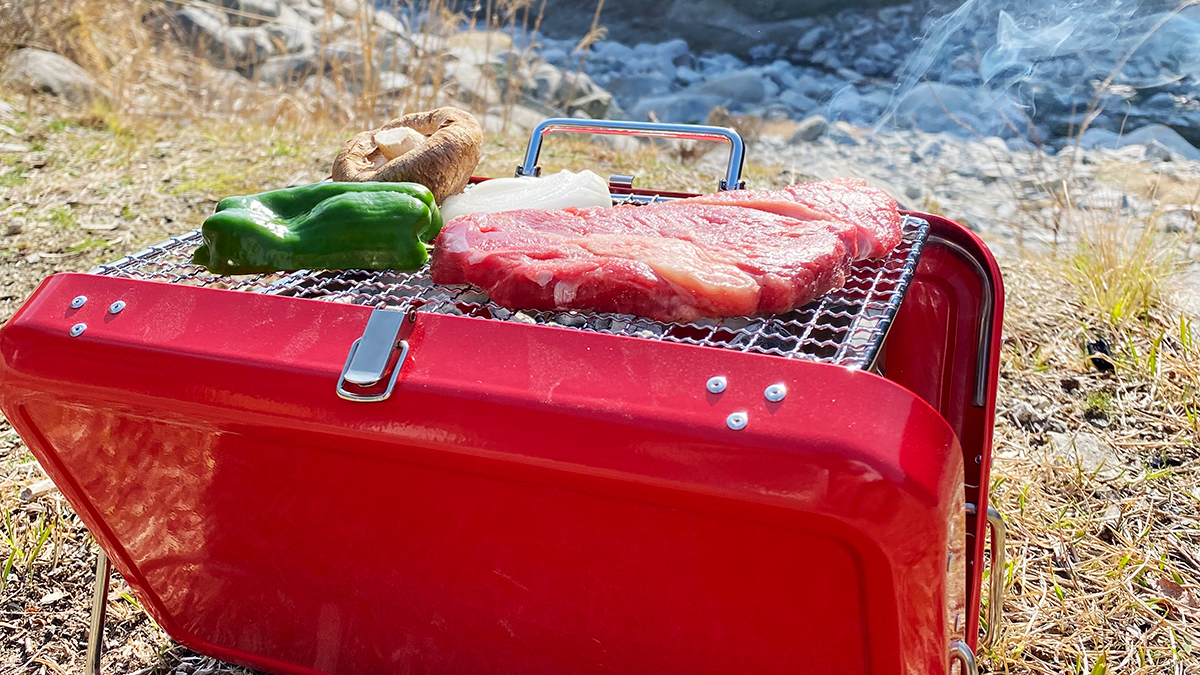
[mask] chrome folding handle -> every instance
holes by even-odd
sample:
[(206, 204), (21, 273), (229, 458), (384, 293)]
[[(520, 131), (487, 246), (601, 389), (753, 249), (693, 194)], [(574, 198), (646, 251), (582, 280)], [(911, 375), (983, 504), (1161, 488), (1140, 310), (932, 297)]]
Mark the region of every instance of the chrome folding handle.
[[(980, 644), (984, 647), (991, 647), (999, 631), (1002, 618), (1004, 595), (1006, 526), (1002, 517), (997, 509), (989, 507), (986, 514), (991, 537), (991, 569), (988, 598), (987, 627)], [(969, 515), (977, 515), (978, 510), (975, 504), (967, 503), (966, 508)]]
[(592, 120), (568, 118), (551, 118), (540, 123), (532, 132), (523, 164), (517, 167), (516, 176), (540, 176), (540, 168), (537, 164), (544, 136), (553, 132), (586, 133), (725, 142), (730, 144), (730, 155), (725, 178), (719, 181), (718, 190), (742, 189), (746, 185), (741, 179), (745, 153), (744, 144), (738, 133), (729, 128), (698, 125), (655, 123), (613, 120)]

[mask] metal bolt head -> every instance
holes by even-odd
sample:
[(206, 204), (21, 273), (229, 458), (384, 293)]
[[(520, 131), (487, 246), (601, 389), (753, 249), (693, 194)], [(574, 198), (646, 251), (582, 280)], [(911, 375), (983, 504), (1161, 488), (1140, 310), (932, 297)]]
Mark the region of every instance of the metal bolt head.
[(87, 296), (80, 295), (72, 299), (69, 306), (73, 309), (77, 309), (83, 306), (87, 301)]
[(733, 430), (740, 430), (746, 427), (748, 420), (748, 416), (746, 412), (735, 412), (728, 415), (726, 422), (728, 427)]
[(771, 402), (777, 402), (783, 400), (787, 393), (786, 385), (782, 383), (777, 383), (767, 387), (764, 393), (766, 399)]
[(85, 331), (87, 327), (85, 323), (77, 323), (71, 327), (69, 333), (71, 337), (77, 337)]
[(725, 376), (714, 376), (709, 379), (706, 384), (706, 388), (710, 393), (717, 394), (722, 393), (727, 387), (727, 381)]
[(119, 300), (112, 303), (108, 309), (109, 313), (116, 314), (121, 312), (125, 308), (126, 304), (124, 301)]

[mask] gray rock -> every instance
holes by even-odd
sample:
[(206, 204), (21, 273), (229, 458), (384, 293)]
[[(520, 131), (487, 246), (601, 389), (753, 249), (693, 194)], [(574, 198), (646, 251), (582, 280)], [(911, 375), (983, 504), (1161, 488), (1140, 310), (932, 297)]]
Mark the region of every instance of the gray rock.
[(1112, 149), (1118, 147), (1121, 139), (1119, 135), (1106, 129), (1093, 127), (1086, 130), (1083, 135), (1079, 138), (1079, 147), (1087, 150), (1091, 150), (1099, 148), (1107, 148)]
[(13, 53), (4, 61), (1, 80), (11, 89), (20, 92), (49, 93), (76, 104), (83, 104), (94, 100), (111, 98), (109, 93), (97, 84), (81, 67), (61, 55), (36, 49), (26, 48)]
[(828, 122), (826, 118), (820, 115), (815, 115), (804, 119), (797, 126), (795, 131), (790, 139), (790, 143), (810, 142), (814, 141), (823, 135), (829, 127)]
[(786, 104), (795, 112), (802, 115), (810, 113), (819, 106), (818, 102), (799, 92), (794, 90), (787, 90), (779, 95), (779, 100)]
[(692, 68), (685, 66), (683, 66), (676, 69), (676, 79), (685, 86), (689, 86), (695, 84), (703, 79), (703, 76)]
[(827, 38), (833, 36), (833, 31), (825, 26), (816, 26), (807, 32), (797, 40), (796, 47), (799, 51), (806, 52), (812, 52), (823, 44)]
[(569, 55), (567, 51), (559, 48), (550, 48), (542, 51), (541, 55), (544, 60), (557, 65), (563, 65), (568, 59)]
[(1172, 95), (1166, 92), (1160, 92), (1152, 96), (1142, 103), (1143, 107), (1162, 109), (1172, 109), (1176, 107), (1176, 100)]
[(506, 114), (510, 124), (524, 131), (529, 131), (548, 118), (538, 111), (519, 105), (513, 105), (506, 108), (496, 108), (489, 111), (492, 114), (498, 114), (502, 117)]
[(796, 81), (791, 88), (804, 95), (814, 99), (820, 99), (829, 92), (829, 87), (809, 74), (802, 74), (796, 78)]
[(264, 27), (227, 26), (223, 14), (195, 7), (188, 7), (174, 14), (171, 18), (175, 36), (183, 43), (203, 54), (208, 61), (218, 67), (228, 68), (251, 67), (263, 61), (276, 51), (270, 35)]
[(413, 80), (407, 75), (402, 73), (389, 71), (380, 73), (378, 77), (378, 94), (382, 96), (402, 95), (408, 92), (411, 88), (413, 84)]
[(1111, 480), (1119, 476), (1125, 469), (1124, 463), (1115, 450), (1099, 437), (1089, 431), (1079, 431), (1073, 434), (1049, 432), (1050, 450), (1054, 459), (1069, 466), (1077, 466), (1086, 472), (1104, 480)]
[(634, 50), (631, 48), (619, 42), (613, 41), (601, 41), (592, 45), (590, 60), (594, 60), (618, 63), (626, 63), (631, 62), (634, 58)]
[(914, 149), (910, 152), (910, 160), (914, 163), (920, 163), (930, 159), (940, 157), (943, 151), (942, 143), (937, 138), (926, 138)]
[(874, 76), (883, 72), (883, 68), (874, 60), (866, 57), (860, 57), (854, 60), (854, 70), (861, 75), (870, 76)]
[(266, 28), (261, 27), (230, 27), (224, 34), (224, 59), (223, 64), (227, 67), (251, 67), (263, 61), (276, 53), (276, 46)]
[(868, 114), (864, 105), (862, 96), (852, 87), (845, 87), (833, 96), (826, 107), (826, 113), (831, 120), (838, 121), (849, 121), (861, 124), (865, 124), (875, 121), (868, 118)]
[(866, 56), (874, 59), (880, 62), (887, 63), (892, 61), (898, 56), (898, 50), (888, 42), (878, 42), (868, 47), (865, 52)]
[(315, 41), (315, 32), (311, 26), (303, 26), (300, 21), (295, 23), (273, 23), (262, 26), (268, 37), (276, 47), (275, 51), (285, 54), (293, 54), (303, 52), (311, 49)]
[(447, 65), (446, 75), (457, 84), (459, 98), (467, 102), (488, 105), (499, 103), (501, 97), (499, 89), (494, 78), (477, 66), (463, 61)]
[(340, 95), (339, 89), (333, 81), (323, 76), (313, 76), (308, 78), (301, 84), (300, 89), (305, 93), (316, 96), (323, 99), (331, 101), (338, 99)]
[(1169, 161), (1173, 159), (1173, 154), (1169, 148), (1156, 140), (1150, 140), (1145, 144), (1144, 157), (1145, 161)]
[(374, 22), (378, 27), (387, 32), (396, 35), (408, 37), (409, 33), (407, 26), (395, 15), (385, 10), (381, 9), (374, 13)]
[(961, 87), (933, 82), (923, 82), (912, 89), (900, 98), (895, 111), (895, 121), (898, 126), (910, 128), (914, 127), (932, 133), (942, 132), (963, 133), (961, 123), (974, 118), (974, 98), (971, 93)]
[(564, 103), (586, 97), (602, 91), (610, 101), (612, 97), (585, 73), (573, 72), (563, 72), (562, 77), (557, 90), (554, 94), (554, 100)]
[(616, 77), (609, 80), (605, 83), (605, 88), (616, 97), (623, 101), (632, 103), (639, 99), (651, 96), (657, 96), (669, 93), (673, 81), (660, 72), (648, 72)]
[(837, 121), (826, 132), (827, 136), (839, 145), (854, 147), (860, 145), (860, 142), (853, 133), (854, 126), (844, 121)]
[(562, 71), (552, 64), (545, 62), (539, 62), (533, 68), (525, 84), (524, 88), (527, 94), (537, 100), (551, 103), (555, 101), (555, 96), (561, 86), (563, 79)]
[(749, 103), (759, 103), (767, 96), (767, 90), (763, 78), (759, 73), (748, 71), (743, 71), (720, 76), (709, 80), (694, 88), (694, 93), (714, 96)]
[(228, 14), (230, 23), (234, 25), (254, 27), (280, 17), (281, 7), (279, 0), (215, 0), (220, 6), (235, 11)]
[(1189, 160), (1200, 160), (1200, 150), (1190, 144), (1172, 128), (1159, 124), (1151, 124), (1123, 136), (1117, 147), (1122, 147), (1126, 145), (1139, 144), (1148, 145), (1150, 141), (1156, 141), (1174, 153), (1177, 153)]
[(620, 109), (613, 101), (612, 94), (600, 88), (596, 88), (593, 92), (584, 96), (575, 98), (567, 107), (568, 113), (580, 112), (592, 119), (603, 119), (617, 114)]
[(332, 0), (337, 14), (352, 21), (364, 7), (367, 3), (363, 0)]
[(655, 53), (660, 59), (664, 59), (675, 65), (680, 65), (679, 60), (691, 55), (686, 40), (677, 38), (660, 44), (655, 46)]
[(318, 66), (313, 57), (308, 55), (284, 55), (269, 58), (260, 63), (255, 70), (254, 75), (258, 80), (272, 85), (291, 84), (301, 81), (310, 76), (317, 74)]
[(414, 45), (406, 39), (399, 37), (385, 48), (378, 64), (382, 69), (400, 72), (406, 71), (414, 57), (415, 49)]
[(1016, 152), (1032, 152), (1037, 151), (1038, 147), (1025, 138), (1019, 137), (1015, 137), (1006, 140), (1006, 144), (1009, 151)]
[(724, 99), (717, 96), (687, 92), (643, 99), (632, 109), (632, 120), (647, 120), (652, 111), (660, 122), (704, 124), (711, 109), (723, 103)]
[(836, 70), (837, 76), (842, 79), (853, 84), (860, 82), (864, 79), (862, 75), (853, 69), (842, 67), (838, 67)]
[(325, 45), (319, 56), (325, 64), (325, 75), (333, 75), (355, 88), (361, 85), (366, 72), (366, 60), (361, 46), (353, 40), (341, 39)]

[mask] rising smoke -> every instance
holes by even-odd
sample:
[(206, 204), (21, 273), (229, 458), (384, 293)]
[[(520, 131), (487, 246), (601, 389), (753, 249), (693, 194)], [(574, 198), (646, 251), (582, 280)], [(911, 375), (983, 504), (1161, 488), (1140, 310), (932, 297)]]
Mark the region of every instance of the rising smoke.
[(1087, 119), (1092, 127), (1119, 131), (1149, 115), (1141, 106), (1158, 93), (1192, 100), (1200, 94), (1200, 7), (1193, 2), (1169, 7), (1161, 2), (1122, 0), (969, 0), (954, 11), (926, 22), (926, 32), (919, 46), (898, 71), (895, 92), (877, 125), (917, 126), (929, 131), (961, 131), (1012, 138), (1018, 136), (1046, 141), (1071, 135)]

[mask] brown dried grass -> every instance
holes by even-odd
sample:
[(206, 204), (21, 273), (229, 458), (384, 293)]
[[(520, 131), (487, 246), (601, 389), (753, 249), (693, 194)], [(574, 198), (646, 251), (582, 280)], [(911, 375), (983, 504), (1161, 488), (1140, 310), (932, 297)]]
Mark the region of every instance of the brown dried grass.
[[(1148, 307), (1140, 320), (1115, 322), (1062, 272), (1063, 260), (1011, 261), (1005, 268), (1008, 295), (992, 489), (992, 503), (1004, 512), (1009, 526), (1004, 635), (984, 661), (991, 672), (1060, 674), (1065, 673), (1200, 674), (1200, 479), (1200, 428), (1197, 424), (1197, 401), (1200, 396), (1200, 341), (1189, 321), (1160, 304)], [(1120, 472), (1090, 471), (1055, 456), (1049, 433), (1092, 433), (1113, 450)], [(1083, 345), (1103, 336), (1114, 347), (1115, 374), (1099, 373), (1088, 359)]]

